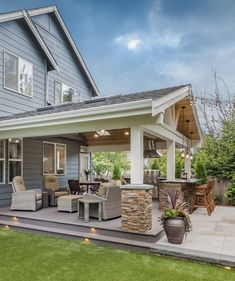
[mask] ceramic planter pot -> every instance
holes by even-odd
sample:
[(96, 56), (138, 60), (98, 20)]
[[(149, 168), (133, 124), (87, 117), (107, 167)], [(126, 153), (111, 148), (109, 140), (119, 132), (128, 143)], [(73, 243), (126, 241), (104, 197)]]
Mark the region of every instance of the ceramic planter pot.
[(164, 225), (164, 229), (169, 243), (176, 244), (182, 244), (185, 233), (185, 224), (183, 218), (171, 218), (167, 219)]

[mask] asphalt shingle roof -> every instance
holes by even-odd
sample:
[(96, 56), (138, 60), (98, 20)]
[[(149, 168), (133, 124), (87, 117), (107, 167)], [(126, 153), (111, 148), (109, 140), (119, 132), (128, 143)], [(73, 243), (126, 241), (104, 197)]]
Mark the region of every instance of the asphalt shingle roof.
[(156, 100), (162, 97), (189, 85), (181, 85), (179, 86), (171, 87), (167, 88), (136, 93), (119, 95), (112, 96), (93, 99), (82, 102), (76, 103), (68, 103), (60, 105), (54, 106), (49, 106), (30, 111), (28, 111), (16, 114), (0, 117), (0, 122), (6, 120), (16, 119), (30, 117), (43, 115), (69, 111), (78, 110), (103, 106), (116, 104), (120, 104), (130, 102), (149, 99), (154, 99)]

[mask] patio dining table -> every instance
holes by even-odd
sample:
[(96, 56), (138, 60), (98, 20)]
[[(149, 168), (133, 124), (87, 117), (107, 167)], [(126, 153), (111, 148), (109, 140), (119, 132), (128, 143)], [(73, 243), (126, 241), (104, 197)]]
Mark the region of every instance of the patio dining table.
[(99, 187), (101, 183), (102, 182), (80, 182), (80, 186), (86, 186), (86, 193), (93, 193), (97, 194), (99, 189)]

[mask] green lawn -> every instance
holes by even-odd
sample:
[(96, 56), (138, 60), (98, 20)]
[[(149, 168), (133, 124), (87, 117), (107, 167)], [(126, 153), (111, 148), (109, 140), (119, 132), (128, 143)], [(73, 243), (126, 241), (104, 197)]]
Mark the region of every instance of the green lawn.
[(98, 246), (91, 244), (86, 244), (73, 240), (73, 241), (38, 235), (27, 234), (10, 230), (0, 230), (0, 281), (35, 281), (39, 280), (72, 281), (135, 281), (149, 281), (153, 280), (176, 281), (195, 281), (211, 281), (221, 280), (226, 281), (235, 280), (235, 271), (222, 268), (206, 264), (197, 263), (154, 255), (138, 253)]

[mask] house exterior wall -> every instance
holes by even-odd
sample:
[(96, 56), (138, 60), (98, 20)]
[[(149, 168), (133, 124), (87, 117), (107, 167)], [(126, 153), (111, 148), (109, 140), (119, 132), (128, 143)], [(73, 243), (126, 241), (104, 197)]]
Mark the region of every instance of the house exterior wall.
[[(27, 190), (32, 189), (43, 189), (43, 141), (59, 143), (66, 144), (66, 175), (58, 175), (59, 181), (61, 187), (67, 187), (68, 185), (67, 180), (71, 178), (78, 179), (79, 177), (79, 156), (80, 146), (79, 142), (74, 141), (61, 138), (46, 138), (45, 140), (41, 139), (23, 139), (23, 174), (25, 185)], [(0, 207), (9, 206), (11, 202), (12, 186), (11, 184), (8, 184), (8, 161), (6, 157), (6, 184), (0, 184)], [(8, 155), (8, 152), (6, 148), (6, 156)], [(7, 142), (6, 147), (7, 149)]]
[[(25, 23), (23, 19), (18, 20), (0, 23), (0, 116), (3, 116), (22, 112), (31, 110), (37, 108), (43, 107), (45, 104), (45, 70), (46, 62), (44, 56), (35, 42), (31, 33)], [(4, 50), (12, 54), (22, 58), (32, 63), (33, 65), (33, 96), (32, 98), (4, 88)]]
[[(54, 70), (48, 71), (46, 58), (24, 19), (12, 20), (0, 23), (0, 116), (4, 116), (32, 110), (38, 108), (44, 107), (48, 101), (52, 104), (61, 104), (61, 95), (55, 95), (55, 81), (63, 83), (75, 89), (80, 95), (82, 100), (90, 99), (94, 94), (90, 83), (83, 69), (57, 21), (53, 14), (43, 14), (45, 15), (36, 16), (32, 18), (38, 31), (58, 64), (60, 72)], [(24, 59), (33, 64), (33, 98), (5, 88), (4, 85), (4, 51)]]
[(73, 88), (79, 92), (81, 96), (81, 100), (91, 99), (93, 92), (91, 86), (86, 77), (83, 70), (67, 40), (64, 35), (53, 14), (45, 14), (41, 15), (32, 17), (33, 20), (39, 32), (43, 38), (49, 48), (59, 67), (60, 73), (53, 71), (49, 71), (49, 83), (48, 87), (49, 101), (52, 104), (61, 104), (61, 96), (55, 96), (55, 81), (64, 83)]

